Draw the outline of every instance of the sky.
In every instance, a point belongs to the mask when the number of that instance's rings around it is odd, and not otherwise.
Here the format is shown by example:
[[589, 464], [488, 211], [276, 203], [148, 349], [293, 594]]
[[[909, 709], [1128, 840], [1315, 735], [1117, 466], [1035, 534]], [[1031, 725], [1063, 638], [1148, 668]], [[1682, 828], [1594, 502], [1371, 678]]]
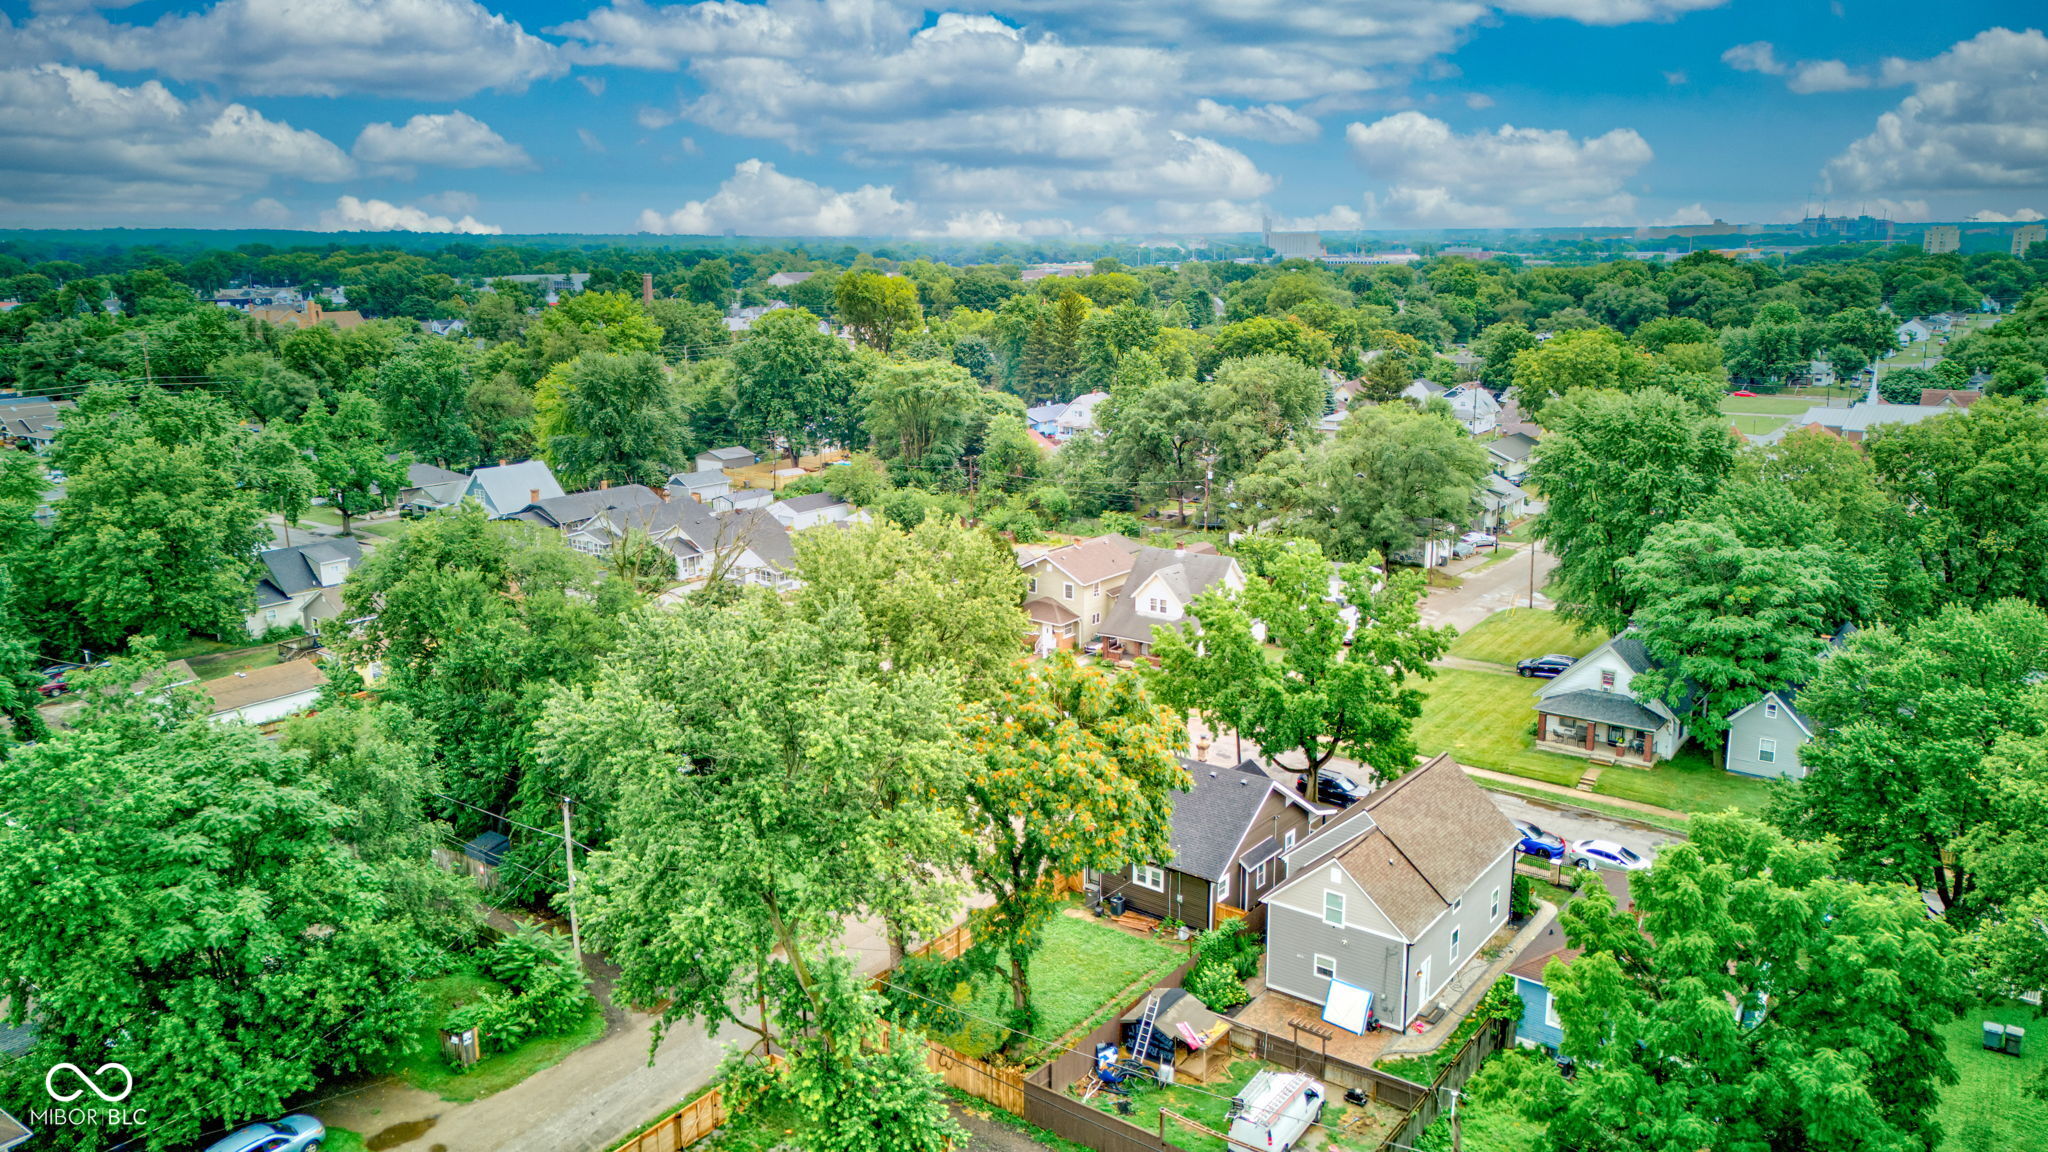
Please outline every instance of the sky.
[[930, 8], [884, 0], [556, 0], [219, 0], [195, 3], [0, 0], [0, 227], [285, 227], [449, 232], [1005, 238], [1253, 231], [1259, 228], [1373, 229], [1784, 221], [1817, 209], [1905, 220], [2038, 219], [2048, 204], [2048, 16], [2032, 2], [1844, 0], [986, 0]]

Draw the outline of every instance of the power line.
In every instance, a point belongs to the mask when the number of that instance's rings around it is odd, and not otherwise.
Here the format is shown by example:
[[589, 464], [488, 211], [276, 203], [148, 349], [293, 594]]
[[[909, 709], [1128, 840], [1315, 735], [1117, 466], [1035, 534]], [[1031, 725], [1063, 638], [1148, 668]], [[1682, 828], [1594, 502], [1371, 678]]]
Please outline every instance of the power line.
[[[430, 794], [504, 821], [509, 824], [544, 835], [560, 839], [566, 838], [564, 833], [541, 828], [520, 822], [502, 814], [497, 813], [446, 794], [437, 792]], [[588, 852], [598, 851], [572, 838], [568, 841]]]

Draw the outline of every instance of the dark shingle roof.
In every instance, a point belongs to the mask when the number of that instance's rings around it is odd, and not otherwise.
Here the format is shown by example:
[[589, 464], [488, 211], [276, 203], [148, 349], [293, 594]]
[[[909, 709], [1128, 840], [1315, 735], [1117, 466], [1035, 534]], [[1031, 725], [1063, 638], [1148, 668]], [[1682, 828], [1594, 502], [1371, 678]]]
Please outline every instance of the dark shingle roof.
[[519, 519], [552, 527], [581, 524], [604, 512], [615, 509], [631, 509], [662, 504], [662, 498], [645, 485], [631, 484], [611, 488], [590, 490], [548, 498], [525, 506], [518, 512], [506, 518]]
[[1220, 880], [1231, 863], [1231, 856], [1274, 784], [1253, 760], [1232, 768], [1184, 759], [1180, 761], [1195, 782], [1190, 792], [1174, 794], [1170, 841], [1173, 854], [1170, 863], [1175, 870], [1211, 881]]
[[804, 494], [778, 503], [784, 511], [791, 513], [804, 513], [832, 507], [842, 503], [839, 497], [827, 492]]
[[1537, 445], [1537, 440], [1523, 433], [1512, 433], [1486, 444], [1487, 452], [1508, 461], [1519, 461], [1527, 458]]
[[1133, 564], [1128, 577], [1099, 628], [1100, 633], [1118, 639], [1150, 644], [1156, 625], [1178, 623], [1143, 615], [1137, 611], [1136, 598], [1150, 579], [1158, 574], [1185, 605], [1198, 594], [1222, 581], [1236, 562], [1225, 556], [1147, 547], [1140, 552]]
[[295, 595], [319, 586], [318, 571], [322, 563], [336, 559], [346, 560], [350, 570], [360, 563], [362, 556], [360, 543], [354, 539], [336, 538], [285, 548], [271, 549], [258, 554], [257, 558], [267, 572], [257, 583], [256, 592], [258, 605], [284, 603]]
[[1663, 717], [1629, 697], [1617, 693], [1594, 690], [1580, 690], [1543, 698], [1536, 707], [1547, 714], [1620, 726], [1641, 731], [1658, 731], [1666, 722]]

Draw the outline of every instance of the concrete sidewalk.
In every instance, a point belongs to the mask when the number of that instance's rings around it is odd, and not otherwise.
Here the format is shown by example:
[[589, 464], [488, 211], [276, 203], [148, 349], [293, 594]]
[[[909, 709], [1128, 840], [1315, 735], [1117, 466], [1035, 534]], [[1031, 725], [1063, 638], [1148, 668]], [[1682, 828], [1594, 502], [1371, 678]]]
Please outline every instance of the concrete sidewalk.
[[1546, 901], [1539, 901], [1537, 911], [1515, 935], [1501, 954], [1484, 967], [1470, 966], [1455, 977], [1456, 993], [1444, 1017], [1422, 1034], [1406, 1032], [1386, 1045], [1380, 1059], [1388, 1059], [1423, 1055], [1440, 1049], [1506, 970], [1519, 960], [1525, 950], [1557, 918], [1558, 908]]

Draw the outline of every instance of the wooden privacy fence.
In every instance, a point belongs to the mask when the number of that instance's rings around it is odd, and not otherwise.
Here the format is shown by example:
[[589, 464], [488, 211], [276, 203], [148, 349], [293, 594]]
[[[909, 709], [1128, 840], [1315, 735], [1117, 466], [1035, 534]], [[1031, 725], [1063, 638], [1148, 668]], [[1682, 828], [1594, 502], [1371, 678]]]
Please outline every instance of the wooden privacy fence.
[[1024, 1081], [1023, 1070], [1013, 1067], [1001, 1067], [969, 1057], [927, 1040], [925, 1044], [927, 1068], [951, 1086], [1015, 1115], [1023, 1115], [1025, 1110]]
[[1423, 1134], [1444, 1109], [1442, 1088], [1459, 1089], [1476, 1071], [1486, 1058], [1512, 1042], [1512, 1020], [1495, 1019], [1478, 1029], [1460, 1049], [1457, 1055], [1438, 1072], [1422, 1095], [1388, 1134], [1379, 1147], [1382, 1152], [1393, 1152], [1416, 1147]]
[[714, 1086], [710, 1091], [619, 1146], [616, 1152], [678, 1152], [709, 1135], [727, 1119], [720, 1088]]
[[1369, 1100], [1402, 1111], [1409, 1110], [1427, 1094], [1427, 1088], [1377, 1069], [1328, 1055], [1319, 1048], [1233, 1020], [1230, 1036], [1233, 1047], [1252, 1053], [1260, 1059], [1311, 1075], [1340, 1089], [1355, 1089], [1367, 1093]]
[[1028, 1123], [1099, 1152], [1186, 1152], [1179, 1146], [1168, 1142], [1161, 1136], [1069, 1097], [1060, 1088], [1048, 1088], [1036, 1082], [1038, 1073], [1024, 1082], [1025, 1109], [1022, 1114]]

